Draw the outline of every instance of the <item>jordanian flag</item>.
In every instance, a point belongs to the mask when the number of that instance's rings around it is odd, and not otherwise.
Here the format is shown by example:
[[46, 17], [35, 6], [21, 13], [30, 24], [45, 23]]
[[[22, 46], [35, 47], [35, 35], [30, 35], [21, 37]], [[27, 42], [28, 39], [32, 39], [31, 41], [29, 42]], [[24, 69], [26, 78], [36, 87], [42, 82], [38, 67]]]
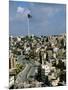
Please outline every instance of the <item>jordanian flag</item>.
[[28, 13], [28, 18], [32, 18], [33, 17], [29, 14]]

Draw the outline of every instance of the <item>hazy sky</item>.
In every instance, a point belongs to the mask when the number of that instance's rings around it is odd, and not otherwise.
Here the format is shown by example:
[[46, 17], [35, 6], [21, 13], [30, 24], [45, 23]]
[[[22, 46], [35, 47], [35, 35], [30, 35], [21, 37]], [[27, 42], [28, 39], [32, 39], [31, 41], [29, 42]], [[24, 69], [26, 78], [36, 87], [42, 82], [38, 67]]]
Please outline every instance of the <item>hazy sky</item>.
[[31, 34], [40, 35], [48, 35], [61, 34], [65, 32], [66, 30], [66, 20], [65, 22], [66, 14], [66, 9], [65, 5], [61, 4], [62, 5], [58, 4], [54, 4], [38, 3], [31, 2], [15, 1], [9, 1], [9, 33], [12, 35], [16, 36], [19, 35], [17, 36], [22, 35], [27, 35], [27, 31], [28, 27], [26, 26], [28, 26], [27, 21], [27, 15], [29, 12], [32, 16], [32, 18], [30, 18], [30, 21], [29, 26], [30, 32]]

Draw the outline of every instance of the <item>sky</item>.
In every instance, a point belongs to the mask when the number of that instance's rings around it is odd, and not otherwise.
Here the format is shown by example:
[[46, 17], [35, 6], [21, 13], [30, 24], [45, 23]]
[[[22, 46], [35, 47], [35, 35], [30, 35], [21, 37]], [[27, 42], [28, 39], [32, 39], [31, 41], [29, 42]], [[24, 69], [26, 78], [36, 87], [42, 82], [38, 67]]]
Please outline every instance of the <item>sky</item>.
[[39, 35], [46, 35], [44, 36], [49, 35], [56, 35], [61, 34], [66, 32], [66, 6], [63, 4], [52, 4], [32, 2], [15, 1], [14, 1], [9, 1], [9, 34], [15, 36], [17, 36], [24, 35], [24, 36], [28, 34], [28, 26], [27, 15], [29, 14], [33, 17], [29, 19], [29, 26], [30, 34]]

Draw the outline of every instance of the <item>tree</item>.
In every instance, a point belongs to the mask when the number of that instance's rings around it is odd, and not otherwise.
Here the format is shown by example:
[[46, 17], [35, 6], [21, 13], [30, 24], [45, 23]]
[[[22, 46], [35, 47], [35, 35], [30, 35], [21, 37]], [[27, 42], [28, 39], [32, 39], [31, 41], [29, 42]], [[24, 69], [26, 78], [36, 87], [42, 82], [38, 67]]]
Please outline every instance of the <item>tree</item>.
[[23, 70], [25, 66], [25, 65], [17, 63], [16, 66], [16, 74], [17, 74]]

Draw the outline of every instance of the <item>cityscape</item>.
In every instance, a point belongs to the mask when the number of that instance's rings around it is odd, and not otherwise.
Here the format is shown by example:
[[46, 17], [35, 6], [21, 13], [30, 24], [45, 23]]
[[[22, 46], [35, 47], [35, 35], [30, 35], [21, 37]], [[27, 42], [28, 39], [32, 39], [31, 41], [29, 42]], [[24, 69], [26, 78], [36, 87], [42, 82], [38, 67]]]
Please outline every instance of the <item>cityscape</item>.
[[[66, 84], [66, 37], [65, 12], [65, 5], [47, 4], [40, 3], [22, 2], [24, 1], [17, 3], [19, 2], [14, 1], [10, 1], [9, 4], [10, 7], [9, 8], [9, 28], [9, 89], [17, 89], [30, 88], [47, 87], [65, 86]], [[48, 24], [47, 18], [50, 18], [50, 20], [48, 19], [51, 23], [50, 26], [51, 24], [50, 28], [45, 25], [46, 24]], [[38, 9], [38, 11], [40, 14], [41, 15], [36, 15], [32, 13], [38, 13], [37, 12], [37, 9], [35, 12], [34, 8]], [[56, 20], [56, 24], [52, 22], [51, 18]], [[32, 12], [32, 8], [35, 4], [36, 6], [37, 7], [33, 8], [34, 11]], [[41, 12], [48, 13], [46, 16], [41, 13]], [[17, 29], [20, 28], [20, 30], [15, 31], [15, 29]], [[56, 7], [56, 13], [54, 10], [55, 6]], [[40, 7], [44, 9], [40, 9], [40, 11], [39, 10], [39, 6]], [[47, 31], [51, 29], [52, 30], [53, 28], [53, 31]], [[18, 11], [16, 13], [16, 15], [14, 10]], [[14, 18], [10, 18], [12, 15], [13, 17]], [[13, 10], [13, 15], [11, 14]], [[43, 16], [41, 19], [40, 17], [43, 15]], [[37, 21], [37, 17], [38, 19], [40, 21]], [[16, 5], [16, 7], [14, 6], [11, 5]], [[14, 15], [15, 15], [17, 16], [15, 18]], [[27, 9], [30, 7], [31, 9]], [[51, 13], [55, 13], [54, 15]], [[22, 22], [26, 22], [25, 24]], [[57, 7], [58, 7], [60, 8], [57, 9]], [[49, 28], [48, 29], [48, 30], [45, 29]], [[26, 29], [25, 30], [25, 31], [22, 30]], [[45, 8], [42, 7], [44, 6]], [[60, 15], [62, 14], [63, 16]], [[47, 7], [47, 11], [46, 9]], [[57, 21], [56, 19], [57, 17]], [[17, 6], [18, 5], [20, 6]], [[59, 10], [61, 11], [58, 11]], [[58, 23], [57, 22], [58, 20]], [[58, 28], [57, 26], [58, 25]]]

